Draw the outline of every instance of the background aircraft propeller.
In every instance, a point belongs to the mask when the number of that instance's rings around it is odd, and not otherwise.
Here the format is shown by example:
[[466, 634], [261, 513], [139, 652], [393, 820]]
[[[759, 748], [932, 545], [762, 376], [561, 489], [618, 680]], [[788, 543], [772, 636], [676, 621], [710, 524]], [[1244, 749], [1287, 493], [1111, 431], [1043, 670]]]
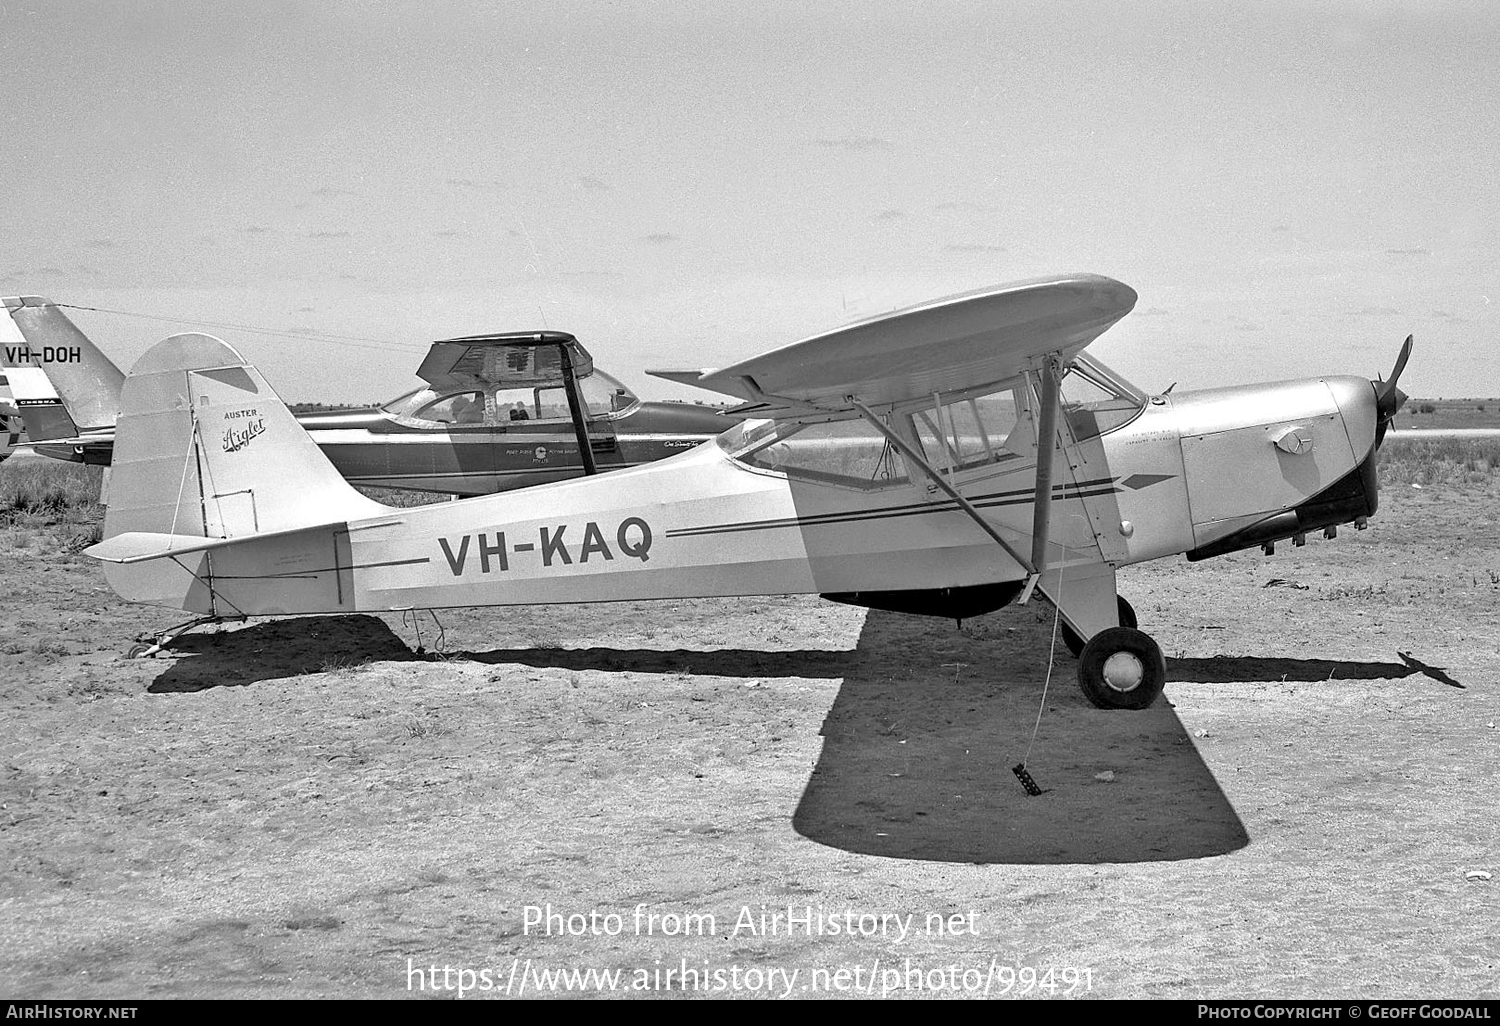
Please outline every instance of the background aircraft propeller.
[[1392, 371], [1389, 381], [1378, 378], [1373, 381], [1377, 402], [1377, 425], [1375, 437], [1376, 447], [1380, 445], [1390, 424], [1409, 396], [1397, 387], [1397, 382], [1409, 358], [1413, 343], [1413, 336], [1408, 335], [1401, 348]]

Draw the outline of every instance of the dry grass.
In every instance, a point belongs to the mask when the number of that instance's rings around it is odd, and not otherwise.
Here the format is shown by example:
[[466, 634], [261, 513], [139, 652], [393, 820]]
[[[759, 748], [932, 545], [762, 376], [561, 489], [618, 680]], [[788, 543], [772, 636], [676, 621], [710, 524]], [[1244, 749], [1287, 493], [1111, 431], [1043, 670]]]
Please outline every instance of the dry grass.
[[388, 506], [403, 508], [426, 505], [449, 500], [450, 495], [443, 493], [357, 486], [359, 492], [376, 501]]
[[82, 523], [100, 519], [103, 511], [99, 503], [102, 468], [47, 459], [14, 459], [0, 464], [0, 524], [35, 523], [39, 518], [46, 523]]
[[12, 557], [39, 558], [55, 553], [70, 556], [101, 540], [104, 509], [99, 502], [102, 468], [42, 459], [12, 459], [0, 464], [0, 552]]
[[1487, 482], [1500, 464], [1500, 439], [1468, 439], [1452, 438], [1420, 439], [1390, 438], [1383, 445], [1380, 454], [1380, 479], [1383, 486], [1416, 484], [1421, 486], [1481, 484]]

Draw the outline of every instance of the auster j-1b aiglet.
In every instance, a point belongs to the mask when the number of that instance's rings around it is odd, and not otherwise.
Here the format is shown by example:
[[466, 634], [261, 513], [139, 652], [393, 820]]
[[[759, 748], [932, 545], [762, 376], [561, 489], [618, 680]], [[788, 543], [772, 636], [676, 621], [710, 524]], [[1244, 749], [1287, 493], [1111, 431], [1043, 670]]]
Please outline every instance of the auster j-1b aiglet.
[[1173, 395], [1147, 396], [1083, 351], [1134, 306], [1136, 293], [1108, 277], [1077, 275], [1027, 281], [931, 302], [828, 332], [720, 370], [662, 373], [739, 399], [745, 420], [694, 450], [643, 467], [429, 507], [392, 509], [363, 497], [344, 482], [255, 369], [226, 344], [202, 334], [169, 337], [141, 357], [123, 387], [104, 540], [90, 549], [121, 597], [196, 612], [202, 621], [260, 615], [798, 593], [886, 609], [963, 619], [1042, 594], [1053, 603], [1080, 653], [1079, 680], [1089, 700], [1103, 707], [1144, 708], [1163, 690], [1163, 655], [1116, 593], [1117, 567], [1179, 553], [1198, 559], [1352, 522], [1360, 527], [1376, 511], [1376, 447], [1404, 397], [1394, 385], [1410, 350], [1409, 338], [1390, 381], [1329, 377]]

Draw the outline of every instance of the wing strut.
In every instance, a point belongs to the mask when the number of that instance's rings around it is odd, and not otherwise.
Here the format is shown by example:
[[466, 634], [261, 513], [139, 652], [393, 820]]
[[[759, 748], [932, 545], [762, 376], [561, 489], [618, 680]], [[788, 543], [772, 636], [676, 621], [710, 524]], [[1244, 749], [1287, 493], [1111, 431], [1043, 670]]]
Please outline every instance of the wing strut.
[[1055, 354], [1046, 357], [1040, 370], [1041, 386], [1041, 406], [1037, 429], [1037, 458], [1035, 484], [1031, 566], [1034, 573], [1027, 583], [1021, 601], [1028, 599], [1046, 565], [1050, 523], [1050, 506], [1053, 490], [1053, 454], [1056, 438], [1056, 418], [1060, 396], [1061, 362]]
[[586, 475], [596, 475], [597, 471], [579, 392], [577, 378], [567, 344], [559, 344], [559, 351], [565, 391], [573, 424], [579, 447], [580, 457]]
[[1029, 576], [1027, 586], [1019, 603], [1024, 603], [1029, 597], [1039, 575], [1032, 564], [991, 525], [969, 501], [964, 497], [910, 445], [881, 420], [862, 402], [851, 397], [847, 400], [907, 459], [919, 468], [942, 490], [987, 534], [1003, 548], [1015, 561], [1028, 571]]

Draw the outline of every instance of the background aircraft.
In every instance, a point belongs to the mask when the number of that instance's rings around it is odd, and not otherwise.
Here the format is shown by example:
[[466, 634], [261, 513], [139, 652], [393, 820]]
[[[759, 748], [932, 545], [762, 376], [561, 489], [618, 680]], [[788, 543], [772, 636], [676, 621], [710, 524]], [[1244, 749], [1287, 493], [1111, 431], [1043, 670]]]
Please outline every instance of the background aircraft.
[[952, 617], [974, 616], [1042, 592], [1081, 640], [1078, 680], [1089, 700], [1103, 707], [1144, 708], [1162, 692], [1166, 669], [1158, 644], [1123, 618], [1115, 581], [1117, 567], [1182, 552], [1197, 559], [1349, 522], [1361, 527], [1377, 507], [1376, 448], [1402, 397], [1395, 383], [1410, 347], [1409, 339], [1390, 382], [1344, 376], [1171, 395], [1146, 396], [1081, 351], [1136, 303], [1134, 290], [1107, 277], [1074, 275], [1023, 282], [942, 300], [845, 327], [720, 370], [692, 373], [695, 383], [744, 400], [739, 412], [761, 415], [680, 456], [622, 472], [499, 495], [408, 509], [387, 508], [351, 490], [257, 372], [226, 344], [203, 335], [173, 336], [141, 357], [122, 391], [114, 490], [101, 543], [89, 548], [122, 598], [194, 611], [201, 618], [162, 634], [163, 642], [197, 623], [255, 615], [810, 592], [867, 606]]
[[[591, 355], [570, 333], [543, 331], [481, 335], [433, 343], [417, 374], [427, 384], [380, 407], [299, 414], [298, 419], [343, 476], [353, 484], [465, 495], [479, 495], [652, 462], [712, 438], [730, 424], [715, 408], [680, 402], [642, 402], [618, 381], [595, 368]], [[26, 394], [18, 396], [32, 448], [45, 455], [69, 461], [108, 465], [113, 459], [115, 421], [124, 374], [54, 304], [39, 297], [5, 298], [8, 317], [0, 319], [0, 363]]]

